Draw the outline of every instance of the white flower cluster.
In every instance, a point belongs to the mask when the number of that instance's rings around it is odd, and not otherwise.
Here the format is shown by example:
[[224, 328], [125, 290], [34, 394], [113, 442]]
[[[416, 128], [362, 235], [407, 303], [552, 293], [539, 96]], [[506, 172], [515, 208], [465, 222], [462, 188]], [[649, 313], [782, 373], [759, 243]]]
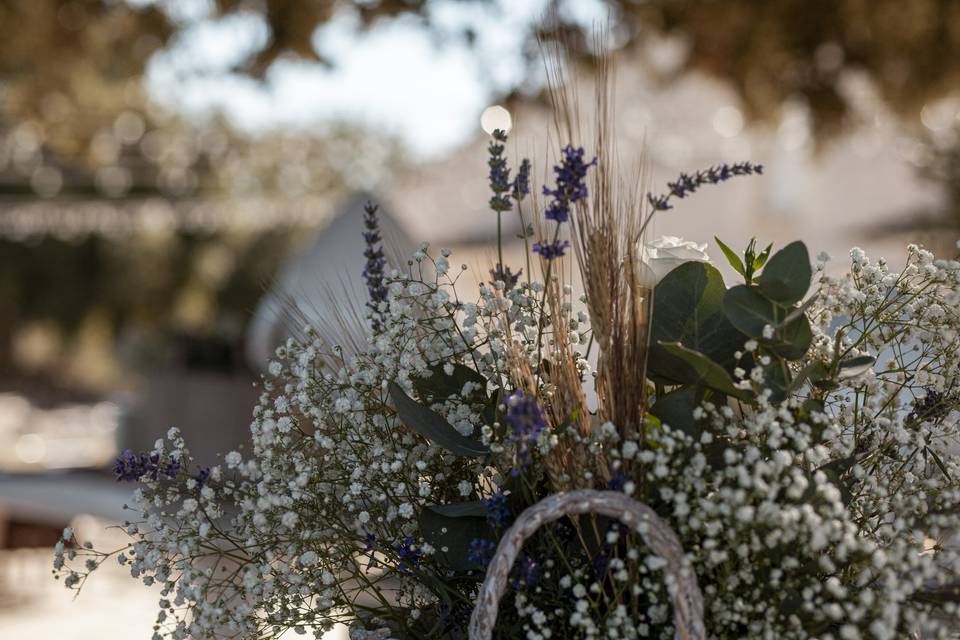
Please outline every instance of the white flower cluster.
[[[131, 506], [136, 515], [126, 526], [134, 544], [115, 555], [77, 545], [70, 530], [56, 550], [55, 569], [75, 588], [111, 554], [144, 582], [163, 585], [155, 638], [274, 637], [289, 629], [319, 636], [336, 622], [361, 618], [410, 638], [460, 637], [484, 572], [451, 568], [450, 557], [468, 550], [435, 543], [422, 519], [432, 505], [487, 504], [471, 522], [500, 532], [519, 499], [549, 477], [560, 483], [617, 488], [652, 506], [677, 531], [705, 595], [708, 634], [720, 638], [885, 640], [919, 634], [947, 639], [960, 611], [960, 526], [960, 265], [912, 247], [907, 267], [897, 274], [855, 251], [849, 278], [821, 278], [818, 301], [806, 311], [814, 324], [813, 346], [794, 372], [833, 367], [829, 385], [801, 384], [782, 401], [765, 390], [753, 404], [709, 399], [694, 411], [695, 429], [681, 432], [651, 419], [641, 428], [623, 432], [609, 422], [583, 433], [569, 424], [577, 417], [550, 413], [559, 387], [547, 378], [536, 392], [549, 417], [528, 413], [510, 418], [505, 395], [521, 386], [512, 377], [518, 351], [535, 368], [559, 346], [590, 343], [588, 317], [574, 314], [565, 289], [563, 324], [545, 333], [546, 291], [539, 283], [483, 286], [477, 303], [459, 301], [446, 253], [435, 261], [423, 246], [407, 274], [391, 273], [388, 300], [377, 310], [382, 328], [356, 354], [326, 342], [311, 329], [279, 350], [251, 424], [252, 451], [227, 453], [223, 468], [198, 469], [177, 431], [131, 464], [140, 483]], [[598, 520], [549, 526], [529, 543], [514, 575], [510, 606], [501, 606], [500, 638], [673, 638], [672, 614], [662, 561], [614, 523]], [[455, 455], [397, 418], [390, 382], [430, 409], [462, 437], [491, 449], [490, 458]], [[769, 362], [752, 339], [738, 355], [739, 388], [762, 389]], [[576, 375], [589, 382], [591, 372], [581, 351], [572, 351]], [[441, 394], [425, 383], [440, 379], [458, 381]], [[511, 429], [538, 436], [529, 452]], [[489, 382], [456, 378], [462, 366]], [[474, 539], [470, 554], [485, 551]]]
[[[452, 455], [401, 425], [389, 405], [388, 380], [415, 394], [414, 380], [430, 376], [437, 366], [469, 359], [469, 367], [492, 378], [504, 367], [504, 336], [484, 330], [514, 304], [495, 288], [485, 288], [478, 304], [455, 300], [455, 280], [445, 275], [446, 256], [435, 261], [435, 280], [426, 281], [422, 262], [433, 261], [423, 247], [413, 268], [419, 275], [392, 273], [388, 302], [381, 311], [384, 328], [363, 352], [348, 355], [339, 346], [326, 344], [311, 327], [305, 328], [306, 342], [290, 341], [279, 350], [251, 424], [252, 450], [246, 459], [234, 450], [225, 456], [226, 471], [217, 466], [207, 470], [191, 469], [191, 456], [177, 430], [145, 456], [180, 462], [181, 469], [175, 480], [160, 474], [142, 476], [130, 507], [138, 517], [125, 526], [136, 542], [116, 557], [146, 583], [164, 585], [156, 637], [260, 636], [279, 627], [313, 631], [318, 637], [338, 620], [354, 618], [357, 595], [375, 593], [383, 580], [397, 593], [396, 608], [435, 607], [439, 597], [422, 589], [412, 571], [436, 552], [418, 533], [415, 515], [425, 505], [477, 494], [489, 471], [476, 461]], [[437, 400], [433, 407], [463, 435], [479, 435], [486, 391], [468, 382], [451, 397]], [[110, 554], [70, 548], [67, 538], [57, 548], [55, 571], [64, 573], [65, 560], [85, 559], [84, 567], [65, 571], [67, 587], [78, 587]]]

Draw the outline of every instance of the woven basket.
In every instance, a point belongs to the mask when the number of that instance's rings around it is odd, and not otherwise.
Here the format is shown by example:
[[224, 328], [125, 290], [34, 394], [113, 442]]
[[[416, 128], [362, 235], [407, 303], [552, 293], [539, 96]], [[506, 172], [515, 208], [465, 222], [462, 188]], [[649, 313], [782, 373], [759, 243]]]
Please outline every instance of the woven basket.
[[580, 490], [551, 495], [525, 510], [503, 536], [488, 569], [469, 624], [469, 640], [491, 640], [500, 600], [508, 584], [508, 576], [524, 542], [541, 526], [565, 516], [594, 513], [618, 519], [641, 535], [651, 551], [666, 561], [664, 573], [673, 602], [677, 632], [676, 637], [680, 640], [704, 640], [703, 601], [694, 572], [683, 563], [683, 550], [676, 535], [649, 507], [630, 498], [621, 492], [586, 490]]
[[[551, 495], [525, 510], [503, 536], [489, 566], [469, 623], [469, 640], [491, 640], [498, 613], [499, 602], [507, 587], [509, 573], [520, 552], [522, 545], [543, 525], [566, 516], [595, 513], [619, 520], [641, 535], [650, 550], [665, 561], [664, 574], [673, 603], [678, 640], [705, 640], [702, 595], [697, 584], [695, 573], [683, 562], [683, 550], [676, 535], [649, 507], [630, 498], [623, 493], [612, 491], [579, 490]], [[390, 640], [392, 635], [389, 629], [383, 628], [371, 631], [355, 628], [350, 631], [350, 640]]]

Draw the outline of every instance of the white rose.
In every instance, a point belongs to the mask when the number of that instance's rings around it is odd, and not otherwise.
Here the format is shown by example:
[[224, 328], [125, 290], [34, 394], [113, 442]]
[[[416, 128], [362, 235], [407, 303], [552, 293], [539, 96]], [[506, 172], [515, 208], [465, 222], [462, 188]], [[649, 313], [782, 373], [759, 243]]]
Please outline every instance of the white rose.
[[654, 286], [658, 283], [671, 271], [682, 264], [689, 261], [711, 262], [706, 252], [707, 244], [699, 244], [673, 236], [663, 236], [653, 241], [645, 244], [641, 267], [643, 271], [638, 277], [649, 286]]

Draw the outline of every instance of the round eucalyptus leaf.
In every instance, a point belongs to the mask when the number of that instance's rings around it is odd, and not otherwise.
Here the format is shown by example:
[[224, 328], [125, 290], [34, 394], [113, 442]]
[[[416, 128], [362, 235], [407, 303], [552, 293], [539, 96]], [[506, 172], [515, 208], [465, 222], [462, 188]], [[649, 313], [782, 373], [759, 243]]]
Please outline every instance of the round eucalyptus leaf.
[[649, 374], [667, 381], [679, 382], [678, 377], [687, 368], [677, 358], [659, 347], [659, 343], [678, 342], [685, 347], [702, 353], [729, 371], [735, 366], [733, 355], [742, 345], [746, 338], [732, 326], [723, 313], [723, 300], [726, 290], [722, 277], [714, 266], [702, 262], [688, 262], [671, 271], [655, 288], [651, 321], [651, 349], [649, 365]]
[[805, 315], [800, 315], [785, 326], [776, 329], [773, 339], [765, 343], [768, 348], [779, 356], [787, 360], [798, 360], [805, 355], [812, 341], [812, 331], [809, 321]]
[[770, 257], [763, 269], [758, 281], [761, 292], [769, 299], [786, 306], [792, 305], [803, 298], [810, 286], [812, 275], [812, 271], [809, 255], [805, 244], [800, 241], [795, 241], [777, 252]]
[[699, 439], [699, 434], [695, 432], [695, 421], [693, 417], [693, 411], [699, 403], [697, 399], [697, 390], [695, 386], [684, 386], [665, 395], [657, 401], [650, 409], [650, 413], [658, 418], [662, 423], [674, 429]]
[[839, 361], [837, 378], [842, 380], [855, 377], [867, 372], [876, 362], [876, 358], [868, 355], [861, 355]]
[[778, 324], [777, 305], [760, 293], [756, 287], [744, 285], [739, 285], [728, 290], [724, 298], [723, 305], [724, 313], [734, 327], [747, 336], [755, 338], [762, 338], [764, 327], [768, 325], [774, 326]]

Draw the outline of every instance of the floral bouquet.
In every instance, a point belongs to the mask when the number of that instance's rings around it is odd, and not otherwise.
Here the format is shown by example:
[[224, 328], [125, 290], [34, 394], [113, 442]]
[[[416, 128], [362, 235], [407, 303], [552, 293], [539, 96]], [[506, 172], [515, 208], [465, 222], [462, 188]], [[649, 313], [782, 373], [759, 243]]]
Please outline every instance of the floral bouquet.
[[[567, 145], [542, 190], [531, 191], [532, 164], [524, 159], [512, 174], [505, 156], [506, 133], [497, 130], [489, 144], [490, 205], [500, 230], [503, 217], [517, 215], [528, 252], [523, 265], [506, 265], [498, 241], [498, 261], [475, 299], [463, 300], [449, 253], [422, 246], [402, 270], [386, 265], [374, 205], [364, 219], [369, 297], [362, 337], [336, 344], [308, 325], [276, 352], [251, 424], [252, 450], [225, 454], [222, 465], [199, 469], [177, 430], [143, 454], [126, 453], [116, 462], [117, 479], [135, 482], [127, 548], [104, 552], [77, 541], [69, 529], [56, 550], [55, 573], [77, 590], [99, 565], [113, 556], [144, 583], [161, 585], [155, 638], [276, 638], [289, 631], [320, 637], [339, 622], [352, 626], [355, 638], [465, 639], [492, 560], [514, 543], [515, 564], [500, 567], [506, 590], [484, 633], [502, 639], [690, 637], [841, 640], [952, 637], [960, 611], [960, 461], [960, 264], [911, 245], [906, 265], [897, 270], [854, 249], [849, 275], [829, 278], [801, 242], [762, 249], [751, 239], [740, 254], [717, 239], [718, 249], [743, 280], [729, 288], [700, 245], [669, 237], [644, 244], [648, 223], [706, 185], [763, 172], [758, 164], [725, 164], [681, 177], [658, 196], [617, 175], [608, 124], [597, 124], [595, 152]], [[545, 500], [582, 495], [615, 496], [605, 514], [555, 513], [516, 545], [519, 522]], [[702, 626], [691, 635], [675, 622], [680, 575], [702, 595]], [[669, 558], [643, 534], [656, 521], [673, 531], [680, 558]], [[643, 504], [646, 524], [615, 516]]]

